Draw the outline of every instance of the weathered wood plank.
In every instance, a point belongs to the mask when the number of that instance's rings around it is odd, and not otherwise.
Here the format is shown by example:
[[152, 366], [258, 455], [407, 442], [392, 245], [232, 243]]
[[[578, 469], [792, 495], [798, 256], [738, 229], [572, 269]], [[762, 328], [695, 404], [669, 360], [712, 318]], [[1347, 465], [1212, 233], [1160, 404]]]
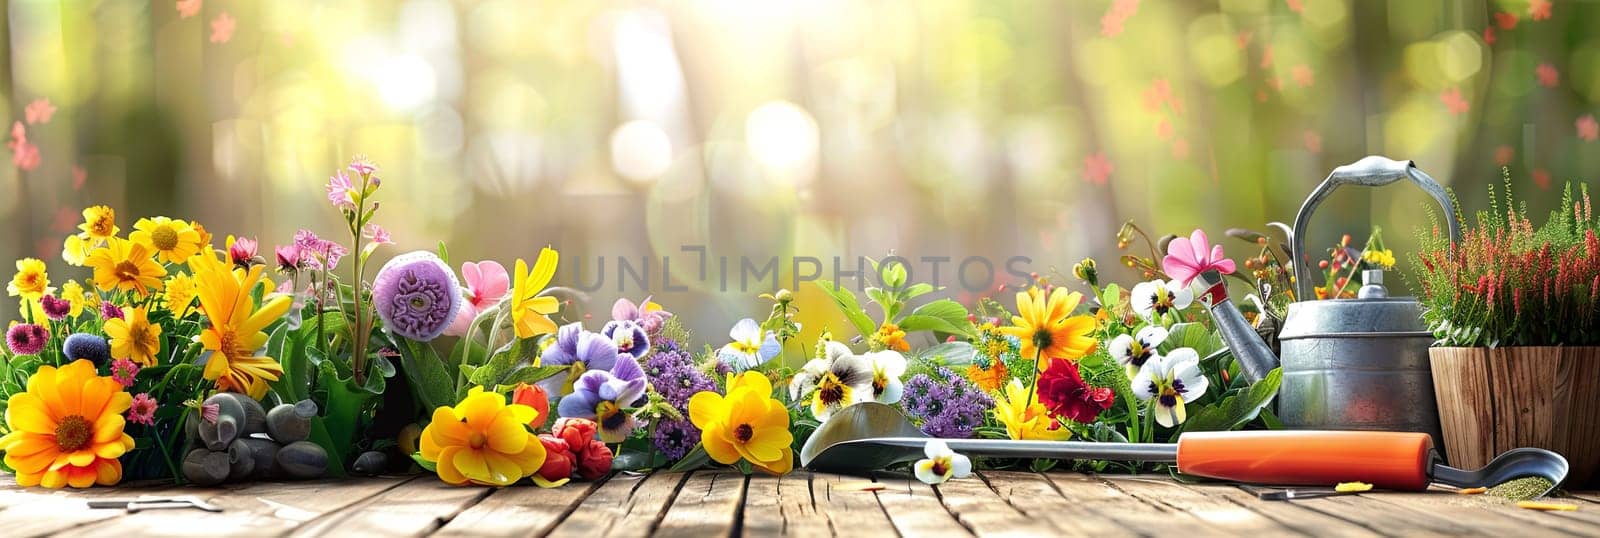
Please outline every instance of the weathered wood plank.
[[1256, 512], [1284, 526], [1301, 533], [1316, 536], [1347, 537], [1368, 537], [1382, 535], [1376, 530], [1363, 524], [1360, 514], [1345, 514], [1338, 517], [1300, 506], [1296, 502], [1268, 501], [1260, 500], [1255, 494], [1234, 485], [1222, 484], [1183, 484], [1188, 488], [1207, 496], [1223, 500]]
[[354, 535], [419, 536], [430, 534], [464, 510], [492, 493], [494, 488], [451, 486], [432, 476], [421, 476], [335, 511], [316, 517], [292, 532], [291, 536], [350, 536]]
[[1450, 491], [1440, 489], [1428, 492], [1387, 492], [1361, 495], [1392, 505], [1446, 518], [1456, 523], [1467, 525], [1483, 533], [1508, 535], [1523, 534], [1549, 534], [1556, 533], [1583, 536], [1600, 536], [1600, 524], [1584, 518], [1600, 519], [1593, 514], [1579, 512], [1563, 514], [1540, 512], [1518, 508], [1511, 502], [1497, 497], [1481, 495], [1460, 495]]
[[910, 537], [937, 536], [973, 536], [972, 532], [959, 521], [942, 503], [932, 487], [915, 480], [899, 476], [879, 475], [875, 480], [885, 485], [885, 489], [876, 492], [876, 496], [899, 535]]
[[[343, 508], [397, 486], [408, 480], [403, 478], [365, 478], [337, 481], [287, 482], [258, 482], [234, 484], [219, 488], [170, 488], [161, 495], [193, 495], [221, 508], [223, 512], [217, 513], [188, 509], [153, 510], [123, 515], [65, 532], [74, 535], [136, 536], [153, 535], [176, 536], [215, 536], [222, 530], [239, 535], [272, 536], [285, 534], [309, 519]], [[152, 493], [135, 491], [126, 491], [121, 497], [136, 497]]]
[[690, 475], [678, 492], [656, 529], [655, 536], [675, 537], [679, 536], [688, 537], [726, 536], [736, 533], [741, 523], [741, 511], [745, 496], [747, 477], [738, 471], [720, 470], [716, 471], [697, 471]]
[[811, 490], [817, 511], [826, 517], [834, 534], [845, 536], [867, 535], [872, 536], [895, 536], [896, 529], [875, 493], [855, 487], [863, 483], [863, 478], [826, 474], [814, 474], [811, 480]]
[[1487, 532], [1436, 514], [1416, 510], [1384, 501], [1381, 493], [1371, 495], [1337, 496], [1302, 500], [1288, 501], [1296, 505], [1332, 516], [1346, 518], [1358, 518], [1369, 527], [1385, 534], [1410, 535], [1448, 535], [1453, 536], [1480, 535]]
[[[755, 536], [801, 536], [805, 537], [834, 536], [826, 514], [820, 513], [813, 499], [811, 473], [800, 471], [780, 477], [761, 475], [749, 477], [743, 513], [743, 532]], [[872, 504], [876, 508], [876, 498]]]
[[1054, 530], [1053, 535], [1064, 536], [1101, 536], [1127, 534], [1128, 530], [1086, 508], [1083, 504], [1071, 502], [1058, 491], [1045, 476], [1037, 473], [1010, 471], [984, 471], [980, 475], [998, 495], [1027, 516], [1050, 524]]
[[658, 472], [647, 475], [620, 474], [607, 480], [584, 500], [580, 509], [572, 513], [555, 527], [549, 536], [565, 538], [589, 538], [600, 536], [633, 538], [648, 536], [662, 517], [667, 506], [672, 500], [688, 475], [684, 473], [668, 473]]
[[540, 536], [551, 530], [597, 488], [598, 484], [593, 482], [580, 482], [553, 489], [543, 489], [535, 487], [510, 487], [496, 490], [487, 497], [458, 514], [441, 528], [435, 536]]
[[1198, 528], [1206, 528], [1205, 523], [1192, 515], [1165, 505], [1150, 502], [1128, 495], [1108, 482], [1097, 477], [1076, 473], [1048, 473], [1044, 475], [1067, 501], [1104, 518], [1108, 518], [1120, 528], [1122, 534], [1135, 534], [1149, 536], [1165, 536], [1191, 534]]
[[1306, 533], [1284, 525], [1255, 511], [1216, 496], [1209, 496], [1194, 489], [1188, 488], [1168, 477], [1107, 476], [1099, 476], [1121, 491], [1138, 499], [1184, 513], [1204, 523], [1208, 527], [1232, 535], [1302, 535]]
[[180, 489], [171, 487], [105, 488], [51, 490], [40, 488], [22, 488], [16, 485], [14, 476], [0, 473], [0, 528], [7, 537], [22, 537], [41, 536], [77, 528], [121, 515], [123, 511], [107, 509], [87, 509], [88, 500], [136, 497], [140, 495], [167, 495], [181, 493]]
[[978, 477], [971, 477], [963, 479], [953, 479], [939, 485], [935, 488], [944, 506], [964, 525], [980, 537], [1004, 536], [1041, 536], [1055, 532], [1049, 524], [1039, 519], [1028, 516], [1010, 504]]

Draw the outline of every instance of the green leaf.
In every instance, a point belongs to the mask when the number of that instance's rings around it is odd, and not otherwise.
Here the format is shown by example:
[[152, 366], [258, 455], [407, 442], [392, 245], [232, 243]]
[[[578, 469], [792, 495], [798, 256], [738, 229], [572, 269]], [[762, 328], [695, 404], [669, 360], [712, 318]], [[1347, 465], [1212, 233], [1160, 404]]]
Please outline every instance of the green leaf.
[[925, 283], [918, 283], [910, 286], [902, 292], [902, 300], [909, 300], [933, 291], [935, 289], [931, 284]]
[[269, 386], [286, 402], [297, 402], [309, 397], [310, 386], [303, 346], [298, 337], [300, 333], [289, 328], [289, 323], [281, 323], [269, 335], [266, 351], [266, 356], [277, 359], [284, 372]]
[[902, 304], [894, 297], [892, 292], [880, 288], [872, 287], [865, 288], [865, 293], [871, 301], [878, 304], [885, 311], [885, 319], [894, 319], [898, 314]]
[[1183, 426], [1182, 431], [1228, 431], [1238, 429], [1256, 418], [1274, 398], [1281, 384], [1281, 368], [1274, 368], [1267, 376], [1250, 387], [1247, 391], [1223, 398], [1221, 402], [1207, 406], [1192, 414]]
[[1169, 335], [1160, 347], [1160, 351], [1165, 354], [1179, 348], [1191, 348], [1201, 357], [1206, 357], [1223, 346], [1218, 335], [1200, 323], [1188, 322], [1173, 325], [1169, 330]]
[[937, 360], [938, 364], [949, 366], [965, 366], [971, 363], [976, 351], [969, 342], [956, 341], [943, 343], [915, 350], [912, 355], [912, 359], [919, 360], [932, 361]]
[[498, 380], [492, 385], [484, 386], [495, 386], [498, 392], [512, 389], [519, 383], [525, 383], [532, 384], [564, 373], [569, 370], [569, 366], [546, 366], [540, 367], [526, 366], [514, 370]]
[[440, 240], [437, 245], [437, 252], [439, 257], [442, 261], [448, 265], [449, 262], [448, 253], [445, 242], [442, 240]]
[[488, 361], [478, 368], [467, 379], [471, 384], [483, 386], [493, 386], [499, 383], [502, 377], [516, 365], [523, 360], [524, 340], [520, 339], [516, 339], [495, 352]]
[[877, 327], [866, 314], [858, 302], [854, 293], [847, 288], [837, 287], [834, 282], [826, 280], [818, 280], [814, 283], [833, 299], [836, 306], [861, 335], [869, 335], [875, 332]]
[[949, 299], [940, 299], [915, 308], [911, 314], [900, 320], [897, 324], [901, 330], [908, 331], [928, 330], [972, 338], [977, 336], [967, 318], [969, 312], [961, 304]]
[[710, 461], [709, 455], [705, 450], [703, 444], [697, 444], [694, 449], [668, 469], [671, 472], [684, 472], [702, 468], [708, 465]]
[[412, 453], [410, 456], [418, 466], [431, 473], [437, 473], [436, 463], [423, 458], [420, 453]]
[[457, 401], [455, 397], [456, 378], [444, 368], [443, 362], [430, 346], [407, 339], [401, 338], [397, 342], [401, 357], [402, 368], [413, 391], [426, 410], [430, 411], [439, 407], [453, 405]]

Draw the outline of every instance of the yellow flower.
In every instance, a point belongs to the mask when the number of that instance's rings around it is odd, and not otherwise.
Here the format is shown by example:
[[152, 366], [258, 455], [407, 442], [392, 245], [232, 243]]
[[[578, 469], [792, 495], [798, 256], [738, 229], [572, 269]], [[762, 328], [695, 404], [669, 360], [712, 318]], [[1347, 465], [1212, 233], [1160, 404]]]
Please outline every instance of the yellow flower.
[[1047, 299], [1042, 289], [1032, 288], [1016, 296], [1019, 315], [1013, 317], [1013, 326], [1000, 328], [1004, 333], [1017, 336], [1021, 342], [1020, 356], [1036, 360], [1043, 358], [1060, 358], [1075, 360], [1089, 354], [1095, 349], [1097, 342], [1092, 334], [1096, 326], [1094, 318], [1088, 315], [1069, 316], [1082, 300], [1082, 294], [1058, 287], [1052, 290]]
[[63, 284], [61, 290], [61, 297], [71, 302], [69, 317], [74, 319], [81, 314], [86, 307], [96, 312], [99, 307], [99, 299], [97, 295], [87, 292], [78, 281], [72, 280]]
[[989, 367], [983, 368], [977, 360], [968, 366], [967, 376], [973, 383], [986, 392], [995, 392], [1001, 388], [1009, 376], [1009, 372], [1004, 362], [998, 359], [985, 359]]
[[53, 292], [54, 288], [50, 288], [46, 266], [43, 261], [35, 258], [25, 258], [15, 261], [17, 272], [7, 287], [8, 295], [13, 296], [19, 296], [36, 302], [44, 295]]
[[202, 244], [200, 235], [188, 222], [158, 216], [151, 218], [141, 218], [135, 225], [135, 231], [130, 234], [130, 240], [145, 246], [150, 251], [155, 252], [159, 260], [164, 263], [182, 263], [199, 251]]
[[1362, 259], [1370, 264], [1377, 265], [1385, 269], [1390, 269], [1395, 265], [1396, 260], [1391, 249], [1383, 249], [1381, 250], [1369, 250], [1363, 253]]
[[767, 473], [778, 475], [788, 473], [793, 467], [792, 434], [789, 430], [789, 414], [783, 404], [772, 397], [772, 386], [770, 380], [759, 372], [748, 371], [736, 378], [730, 376], [726, 396], [707, 391], [696, 393], [689, 401], [690, 422], [702, 430], [702, 443], [710, 458], [722, 464], [733, 464], [742, 458]]
[[201, 305], [211, 325], [200, 333], [200, 340], [204, 348], [212, 352], [203, 372], [204, 379], [215, 381], [220, 390], [246, 393], [254, 399], [261, 399], [268, 390], [268, 382], [277, 380], [284, 371], [275, 358], [256, 355], [269, 338], [264, 329], [287, 312], [292, 301], [289, 296], [275, 295], [256, 307], [251, 292], [259, 283], [271, 290], [271, 281], [262, 278], [263, 266], [234, 270], [210, 251], [189, 259], [189, 265], [193, 272]]
[[886, 322], [879, 326], [878, 332], [874, 335], [875, 339], [887, 349], [905, 352], [910, 350], [910, 345], [905, 339], [906, 333], [893, 323]]
[[474, 484], [496, 486], [506, 486], [532, 475], [542, 467], [547, 455], [542, 442], [525, 426], [537, 418], [538, 412], [530, 406], [519, 404], [506, 404], [504, 395], [474, 387], [456, 407], [444, 406], [434, 410], [431, 423], [423, 430], [420, 440], [420, 452], [423, 459], [435, 463], [435, 469], [440, 479], [452, 485]]
[[113, 357], [119, 359], [128, 359], [145, 367], [153, 366], [157, 363], [156, 355], [160, 352], [162, 326], [149, 323], [147, 311], [143, 308], [132, 307], [124, 310], [124, 318], [114, 318], [107, 320], [103, 328], [108, 337]]
[[511, 300], [511, 313], [517, 338], [524, 339], [543, 334], [549, 334], [556, 331], [556, 325], [547, 316], [558, 311], [560, 304], [556, 298], [538, 295], [553, 277], [559, 260], [559, 252], [547, 247], [542, 249], [531, 272], [523, 259], [517, 259], [515, 265], [513, 293]]
[[115, 289], [136, 291], [141, 297], [147, 295], [153, 290], [160, 290], [162, 286], [161, 278], [167, 274], [166, 270], [151, 258], [151, 252], [142, 244], [113, 237], [108, 240], [105, 246], [94, 249], [86, 260], [86, 264], [94, 269], [94, 280], [96, 287], [103, 291], [110, 291]]
[[63, 245], [62, 257], [69, 264], [75, 266], [83, 266], [89, 254], [93, 249], [96, 242], [88, 238], [86, 234], [80, 234], [67, 235]]
[[28, 379], [26, 392], [13, 395], [8, 402], [6, 420], [10, 433], [0, 438], [0, 450], [5, 452], [5, 463], [16, 471], [17, 484], [24, 487], [41, 486], [54, 489], [63, 487], [86, 488], [95, 484], [114, 485], [121, 480], [122, 467], [118, 458], [136, 446], [133, 439], [124, 433], [125, 419], [121, 414], [130, 408], [132, 397], [111, 377], [99, 377], [91, 361], [81, 359], [62, 367], [42, 366]]
[[115, 213], [112, 208], [102, 205], [85, 208], [82, 213], [85, 222], [78, 227], [91, 239], [109, 239], [116, 236], [121, 229], [115, 225]]
[[195, 298], [196, 286], [193, 279], [185, 273], [177, 273], [167, 279], [165, 285], [164, 302], [165, 308], [176, 317], [180, 317], [188, 312], [188, 308]]
[[1040, 402], [1037, 394], [1029, 398], [1029, 390], [1020, 380], [1014, 379], [1005, 388], [1004, 398], [997, 398], [993, 412], [996, 419], [1006, 426], [1009, 437], [1013, 440], [1063, 440], [1071, 437], [1071, 432], [1055, 423], [1049, 415], [1048, 409]]

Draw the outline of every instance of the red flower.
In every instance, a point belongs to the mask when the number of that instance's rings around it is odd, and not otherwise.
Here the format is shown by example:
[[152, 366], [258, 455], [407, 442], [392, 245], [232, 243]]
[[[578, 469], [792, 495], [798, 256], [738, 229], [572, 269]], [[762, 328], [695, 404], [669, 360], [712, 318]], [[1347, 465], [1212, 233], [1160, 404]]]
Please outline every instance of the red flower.
[[547, 434], [538, 436], [546, 451], [546, 458], [544, 464], [537, 472], [538, 477], [550, 482], [557, 482], [564, 479], [570, 479], [572, 475], [574, 466], [574, 458], [570, 452], [569, 446], [564, 440]]
[[528, 425], [535, 429], [541, 428], [548, 422], [549, 412], [549, 401], [547, 393], [541, 386], [524, 383], [519, 383], [513, 392], [512, 403], [524, 405], [534, 408], [538, 412], [538, 416]]
[[561, 418], [556, 420], [552, 428], [552, 435], [562, 439], [575, 451], [581, 451], [589, 447], [589, 441], [597, 440], [597, 426], [594, 421], [580, 418]]
[[1056, 357], [1050, 366], [1043, 370], [1038, 381], [1039, 398], [1053, 416], [1069, 419], [1081, 423], [1091, 423], [1102, 410], [1110, 408], [1114, 401], [1114, 392], [1109, 388], [1098, 388], [1087, 385], [1080, 376], [1077, 363]]
[[586, 450], [577, 455], [577, 475], [584, 480], [599, 480], [610, 472], [613, 462], [613, 455], [609, 447], [600, 440], [591, 440]]
[[613, 454], [608, 446], [597, 438], [597, 424], [591, 420], [576, 418], [561, 418], [554, 423], [552, 435], [564, 441], [569, 448], [568, 454], [574, 463], [578, 477], [587, 480], [597, 480], [611, 471]]

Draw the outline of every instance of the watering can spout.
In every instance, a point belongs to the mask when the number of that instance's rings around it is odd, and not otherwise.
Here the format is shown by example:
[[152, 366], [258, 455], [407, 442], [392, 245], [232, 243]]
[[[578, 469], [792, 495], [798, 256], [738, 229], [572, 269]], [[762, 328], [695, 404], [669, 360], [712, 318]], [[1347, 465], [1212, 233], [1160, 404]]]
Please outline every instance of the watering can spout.
[[1240, 365], [1242, 372], [1251, 383], [1259, 381], [1278, 366], [1278, 358], [1237, 307], [1228, 297], [1225, 283], [1221, 274], [1214, 270], [1209, 270], [1200, 274], [1195, 280], [1205, 292], [1201, 294], [1201, 300], [1209, 308], [1214, 322], [1223, 339]]

